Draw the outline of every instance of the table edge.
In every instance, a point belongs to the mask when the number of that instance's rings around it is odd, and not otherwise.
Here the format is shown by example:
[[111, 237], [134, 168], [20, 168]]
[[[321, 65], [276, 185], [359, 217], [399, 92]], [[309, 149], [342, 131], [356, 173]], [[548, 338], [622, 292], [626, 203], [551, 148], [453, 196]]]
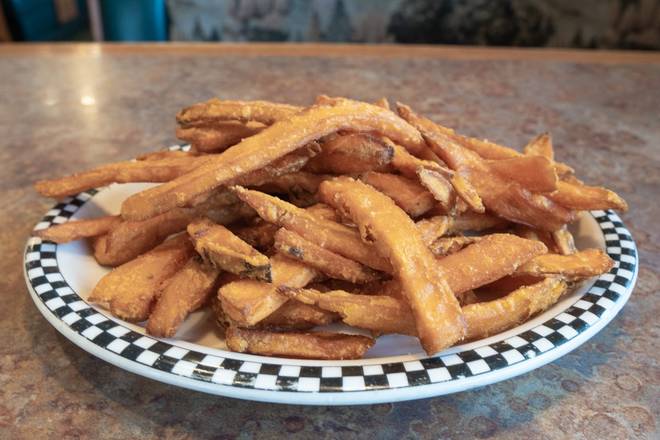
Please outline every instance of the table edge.
[[510, 60], [608, 64], [660, 64], [660, 52], [608, 50], [594, 50], [555, 48], [519, 48], [431, 45], [385, 44], [338, 44], [316, 43], [213, 43], [166, 42], [168, 43], [20, 43], [0, 44], [0, 56], [13, 55], [50, 55], [71, 54], [87, 56], [96, 56], [104, 54], [120, 55], [141, 54], [168, 54], [179, 55], [183, 54], [223, 56], [233, 55], [250, 56], [336, 57], [421, 58], [432, 58], [452, 60]]

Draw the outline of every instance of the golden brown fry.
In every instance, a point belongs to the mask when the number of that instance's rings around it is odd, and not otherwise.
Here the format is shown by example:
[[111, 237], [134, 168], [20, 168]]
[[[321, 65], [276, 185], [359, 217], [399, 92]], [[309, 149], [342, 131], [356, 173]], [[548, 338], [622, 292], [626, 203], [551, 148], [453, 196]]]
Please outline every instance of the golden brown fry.
[[271, 268], [269, 259], [221, 225], [216, 224], [205, 218], [200, 218], [189, 224], [187, 230], [199, 255], [207, 262], [218, 268], [241, 276], [271, 282]]
[[118, 162], [99, 166], [93, 169], [60, 178], [37, 181], [34, 186], [37, 191], [44, 196], [58, 199], [76, 194], [90, 189], [108, 185], [113, 183], [150, 182], [166, 182], [176, 178], [200, 166], [208, 160], [208, 156], [188, 156], [167, 157], [160, 159]]
[[270, 315], [257, 324], [257, 328], [265, 328], [287, 330], [307, 330], [316, 326], [327, 325], [338, 320], [338, 315], [333, 312], [324, 310], [320, 308], [299, 302], [295, 301], [289, 300]]
[[231, 327], [226, 332], [226, 342], [229, 350], [269, 356], [296, 358], [330, 360], [359, 359], [372, 347], [375, 341], [367, 336], [322, 332], [305, 333], [289, 332], [279, 332]]
[[306, 207], [306, 211], [312, 215], [322, 219], [338, 222], [342, 219], [334, 208], [322, 203], [317, 203], [307, 208]]
[[211, 266], [205, 265], [198, 258], [194, 257], [188, 261], [184, 267], [165, 282], [160, 295], [149, 317], [146, 328], [148, 334], [158, 337], [173, 337], [177, 330], [188, 314], [204, 304], [215, 290], [219, 274], [219, 271]]
[[420, 168], [417, 172], [420, 182], [433, 196], [445, 212], [449, 212], [454, 208], [456, 198], [455, 193], [451, 184], [441, 173], [430, 169]]
[[231, 181], [230, 184], [250, 186], [259, 186], [273, 181], [288, 174], [297, 172], [313, 157], [321, 150], [319, 143], [311, 142], [309, 144], [290, 153], [257, 170], [241, 176]]
[[276, 250], [285, 255], [305, 263], [332, 278], [344, 280], [358, 284], [362, 284], [374, 281], [380, 278], [379, 274], [368, 267], [323, 248], [305, 239], [299, 235], [284, 228], [280, 228], [275, 235], [274, 246]]
[[252, 207], [263, 220], [276, 224], [300, 235], [304, 238], [331, 251], [350, 259], [354, 260], [374, 269], [391, 272], [391, 266], [387, 260], [374, 251], [373, 247], [363, 242], [356, 231], [344, 225], [312, 215], [306, 211], [275, 197], [256, 191], [237, 187], [233, 189], [240, 199]]
[[483, 237], [478, 241], [451, 255], [438, 259], [436, 264], [443, 274], [453, 292], [460, 293], [482, 286], [512, 273], [525, 263], [547, 251], [546, 245], [538, 241], [524, 239], [511, 234], [494, 234]]
[[500, 299], [468, 305], [462, 308], [468, 325], [468, 332], [467, 339], [474, 340], [484, 338], [496, 334], [513, 327], [525, 321], [534, 315], [545, 310], [556, 302], [567, 289], [567, 284], [559, 278], [548, 278], [541, 282], [521, 288]]
[[613, 262], [606, 253], [599, 249], [588, 249], [569, 255], [547, 254], [538, 256], [519, 267], [515, 273], [517, 275], [524, 275], [543, 276], [558, 275], [570, 280], [590, 278], [607, 272], [612, 268]]
[[76, 220], [71, 220], [65, 223], [55, 225], [45, 229], [39, 230], [34, 232], [35, 235], [40, 237], [45, 240], [51, 241], [57, 243], [64, 243], [84, 238], [96, 237], [106, 233], [112, 228], [122, 221], [120, 216], [105, 216], [97, 218]]
[[309, 305], [315, 305], [325, 310], [338, 313], [345, 324], [369, 330], [379, 334], [396, 333], [417, 336], [415, 322], [409, 307], [405, 302], [390, 296], [376, 295], [356, 295], [340, 290], [330, 291], [323, 293], [310, 289], [302, 289], [280, 288], [280, 291], [289, 297]]
[[217, 187], [226, 184], [240, 176], [261, 168], [292, 151], [326, 135], [342, 130], [377, 132], [388, 137], [410, 149], [426, 148], [424, 141], [418, 131], [392, 112], [373, 105], [351, 101], [334, 106], [315, 106], [276, 123], [257, 134], [245, 139], [238, 144], [218, 155], [211, 155], [212, 159], [192, 172], [172, 181], [131, 196], [125, 200], [122, 206], [122, 217], [133, 220], [148, 218], [179, 206], [185, 206], [196, 197]]
[[349, 178], [343, 177], [321, 183], [319, 190], [320, 195], [324, 202], [334, 207], [350, 217], [358, 225], [362, 238], [373, 242], [381, 254], [389, 259], [402, 285], [402, 290], [413, 311], [420, 340], [427, 353], [435, 353], [461, 340], [465, 333], [465, 324], [460, 311], [460, 307], [445, 278], [442, 271], [438, 270], [436, 260], [423, 242], [412, 220], [386, 196], [367, 185]]
[[447, 216], [435, 216], [420, 220], [416, 224], [417, 229], [423, 241], [427, 246], [431, 246], [434, 241], [443, 236], [447, 232], [451, 218]]
[[109, 309], [113, 315], [126, 320], [138, 322], [147, 319], [154, 301], [162, 283], [176, 273], [190, 258], [194, 254], [194, 250], [187, 235], [182, 234], [158, 246], [149, 252], [112, 270], [99, 281], [89, 296], [88, 301], [99, 304]]
[[456, 252], [471, 244], [475, 243], [481, 239], [481, 237], [473, 236], [455, 236], [453, 237], [440, 237], [433, 241], [429, 246], [430, 249], [436, 257], [442, 257]]
[[541, 229], [552, 231], [573, 220], [573, 213], [543, 195], [533, 193], [516, 182], [501, 176], [491, 168], [489, 164], [472, 151], [461, 146], [434, 123], [427, 119], [416, 115], [410, 108], [403, 106], [399, 110], [401, 115], [421, 131], [432, 149], [455, 170], [464, 177], [475, 187], [485, 206], [499, 216], [515, 222], [529, 225]]
[[182, 127], [178, 127], [176, 131], [176, 136], [180, 139], [190, 143], [194, 151], [208, 153], [219, 153], [236, 144], [243, 139], [251, 136], [263, 130], [263, 124], [253, 123], [242, 123], [238, 121], [220, 121], [200, 126]]
[[559, 254], [564, 255], [569, 255], [577, 252], [577, 248], [576, 248], [573, 235], [569, 232], [566, 226], [563, 226], [562, 228], [551, 233], [555, 246]]
[[394, 154], [392, 147], [386, 144], [381, 140], [371, 135], [358, 133], [352, 133], [344, 135], [331, 135], [322, 144], [323, 150], [305, 166], [307, 170], [314, 173], [347, 174], [360, 173], [381, 168], [390, 162]]
[[551, 192], [556, 190], [558, 186], [558, 177], [554, 168], [550, 160], [545, 157], [536, 155], [530, 155], [507, 159], [486, 161], [489, 169], [503, 177], [519, 183], [523, 187], [533, 192]]
[[544, 157], [550, 160], [550, 161], [554, 161], [554, 152], [552, 144], [552, 140], [549, 133], [542, 133], [533, 139], [525, 146], [523, 151], [525, 155], [540, 156]]
[[611, 209], [627, 211], [628, 207], [627, 203], [616, 193], [605, 188], [589, 186], [577, 183], [572, 183], [564, 181], [559, 181], [557, 191], [547, 195], [551, 200], [567, 208], [577, 210], [604, 210]]
[[242, 326], [252, 326], [270, 315], [287, 301], [286, 297], [277, 292], [277, 286], [303, 287], [318, 276], [318, 272], [305, 264], [278, 254], [270, 258], [273, 284], [252, 280], [241, 280], [229, 283], [219, 289], [218, 294], [224, 311], [233, 321]]
[[222, 100], [214, 98], [207, 101], [195, 104], [181, 110], [176, 116], [177, 122], [183, 126], [194, 124], [222, 121], [234, 121], [247, 122], [254, 121], [269, 125], [281, 120], [286, 119], [303, 109], [296, 106], [266, 101], [240, 101]]
[[391, 198], [396, 204], [413, 218], [419, 217], [433, 208], [436, 203], [434, 196], [423, 186], [416, 181], [398, 175], [373, 172], [367, 172], [359, 179]]

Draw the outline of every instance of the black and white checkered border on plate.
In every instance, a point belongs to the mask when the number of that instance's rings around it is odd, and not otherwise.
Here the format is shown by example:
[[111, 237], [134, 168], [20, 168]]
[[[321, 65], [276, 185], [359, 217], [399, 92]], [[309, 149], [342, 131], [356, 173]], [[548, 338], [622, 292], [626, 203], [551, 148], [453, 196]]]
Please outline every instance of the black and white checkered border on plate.
[[[183, 348], [133, 331], [94, 309], [76, 294], [61, 274], [56, 257], [57, 244], [30, 237], [26, 248], [25, 261], [26, 276], [36, 295], [35, 301], [40, 301], [54, 315], [72, 331], [89, 340], [99, 348], [130, 362], [165, 373], [203, 382], [259, 390], [303, 392], [346, 392], [396, 389], [459, 380], [507, 368], [559, 348], [598, 322], [604, 313], [626, 299], [622, 297], [635, 279], [637, 260], [636, 247], [631, 235], [614, 212], [595, 211], [591, 213], [600, 226], [605, 239], [607, 253], [616, 262], [611, 271], [599, 277], [583, 296], [566, 310], [536, 327], [499, 342], [451, 354], [403, 362], [341, 366], [311, 366], [296, 364], [295, 360], [279, 360], [284, 363], [255, 362], [238, 358], [229, 351], [222, 357]], [[35, 229], [42, 229], [51, 225], [65, 222], [98, 191], [92, 190], [63, 201], [50, 210]]]

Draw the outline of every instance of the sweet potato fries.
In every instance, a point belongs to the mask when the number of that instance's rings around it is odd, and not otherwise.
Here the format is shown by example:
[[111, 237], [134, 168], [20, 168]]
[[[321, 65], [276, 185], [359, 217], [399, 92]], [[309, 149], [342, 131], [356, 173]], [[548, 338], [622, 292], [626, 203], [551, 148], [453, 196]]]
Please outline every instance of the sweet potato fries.
[[[429, 355], [463, 341], [479, 339], [507, 330], [552, 306], [576, 282], [607, 272], [613, 263], [601, 249], [577, 249], [567, 226], [585, 209], [628, 209], [624, 199], [606, 188], [587, 186], [575, 177], [573, 168], [556, 160], [549, 133], [539, 134], [520, 152], [498, 144], [468, 137], [435, 123], [400, 102], [393, 111], [385, 99], [373, 104], [321, 95], [308, 107], [262, 101], [229, 101], [214, 99], [187, 107], [177, 114], [177, 135], [192, 144], [190, 151], [153, 152], [65, 177], [36, 182], [35, 188], [46, 197], [61, 198], [100, 186], [133, 182], [153, 182], [161, 184], [129, 196], [118, 213], [94, 219], [74, 220], [35, 232], [44, 240], [59, 243], [89, 238], [98, 263], [114, 269], [100, 280], [87, 299], [122, 319], [145, 323], [147, 333], [160, 337], [173, 337], [190, 312], [210, 305], [213, 319], [225, 329], [227, 347], [234, 351], [273, 356], [319, 359], [353, 359], [362, 357], [382, 334], [397, 333], [416, 337]], [[337, 321], [370, 333], [372, 337], [313, 329]]]

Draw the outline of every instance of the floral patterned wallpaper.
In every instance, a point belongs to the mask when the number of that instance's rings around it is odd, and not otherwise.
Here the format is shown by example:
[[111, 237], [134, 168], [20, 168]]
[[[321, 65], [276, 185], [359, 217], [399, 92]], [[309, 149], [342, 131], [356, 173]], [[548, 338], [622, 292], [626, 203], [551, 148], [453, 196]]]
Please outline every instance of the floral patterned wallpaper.
[[537, 46], [660, 50], [660, 0], [391, 0], [167, 0], [170, 19], [170, 38], [175, 40], [374, 42], [429, 43], [513, 46]]

